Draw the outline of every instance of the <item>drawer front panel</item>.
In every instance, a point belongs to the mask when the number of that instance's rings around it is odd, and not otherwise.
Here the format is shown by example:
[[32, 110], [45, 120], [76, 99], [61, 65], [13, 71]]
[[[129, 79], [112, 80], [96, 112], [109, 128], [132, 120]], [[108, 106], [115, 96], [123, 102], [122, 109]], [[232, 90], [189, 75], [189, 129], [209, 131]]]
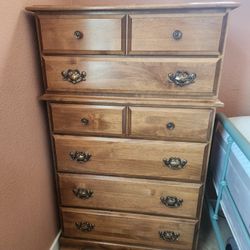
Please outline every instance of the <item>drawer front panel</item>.
[[200, 190], [200, 184], [189, 184], [173, 182], [146, 180], [129, 178], [83, 175], [59, 174], [59, 181], [61, 196], [61, 201], [63, 206], [70, 206], [103, 209], [133, 212], [169, 215], [183, 217], [196, 218], [197, 207]]
[[[196, 143], [174, 142], [152, 141], [109, 138], [87, 137], [66, 136], [54, 135], [55, 146], [57, 158], [57, 167], [59, 171], [83, 173], [94, 173], [108, 175], [137, 176], [158, 178], [176, 180], [185, 180], [200, 181], [202, 173], [203, 164], [206, 162], [207, 152], [207, 144]], [[86, 162], [80, 162], [72, 160], [71, 153], [75, 154], [77, 152], [88, 153], [92, 157]]]
[[[185, 250], [192, 249], [192, 241], [194, 236], [196, 221], [155, 216], [139, 215], [135, 214], [121, 213], [80, 209], [72, 209], [62, 208], [63, 226], [63, 236], [87, 239], [96, 240], [102, 239], [103, 241], [107, 241], [123, 243], [137, 244], [154, 247], [162, 247], [172, 249], [181, 249]], [[179, 235], [177, 241], [177, 236], [173, 236], [176, 240], [171, 241], [167, 241], [160, 238], [160, 233], [164, 235], [164, 232], [172, 232]]]
[[[116, 93], [146, 94], [171, 95], [215, 95], [217, 86], [217, 71], [220, 61], [216, 58], [144, 58], [101, 58], [79, 57], [52, 57], [48, 56], [43, 58], [46, 70], [47, 84], [47, 90], [52, 91], [91, 92]], [[79, 74], [79, 83], [72, 83], [72, 79], [65, 77], [69, 70], [77, 70], [83, 73], [85, 77], [81, 79]]]
[[53, 128], [53, 132], [66, 133], [89, 134], [97, 134], [122, 135], [123, 131], [123, 114], [125, 111], [124, 107], [104, 106], [85, 105], [71, 104], [56, 104], [54, 103], [50, 105], [52, 118]]
[[129, 20], [130, 26], [130, 54], [145, 53], [161, 53], [163, 54], [168, 52], [177, 53], [208, 53], [218, 53], [219, 50], [220, 38], [222, 30], [223, 14], [208, 14], [204, 15], [198, 14], [178, 14], [146, 15], [148, 16], [140, 15], [131, 15]]
[[101, 54], [105, 54], [109, 53], [116, 54], [120, 54], [124, 53], [125, 47], [125, 22], [126, 24], [125, 16], [121, 15], [90, 15], [92, 16], [84, 15], [60, 15], [56, 16], [46, 15], [40, 15], [39, 19], [41, 35], [42, 48], [45, 53], [53, 52], [54, 53]]
[[175, 140], [194, 141], [202, 141], [204, 142], [210, 139], [211, 124], [213, 112], [212, 110], [169, 108], [154, 108], [134, 107], [130, 107], [131, 119], [131, 123], [130, 132], [131, 136], [147, 138], [154, 138]]

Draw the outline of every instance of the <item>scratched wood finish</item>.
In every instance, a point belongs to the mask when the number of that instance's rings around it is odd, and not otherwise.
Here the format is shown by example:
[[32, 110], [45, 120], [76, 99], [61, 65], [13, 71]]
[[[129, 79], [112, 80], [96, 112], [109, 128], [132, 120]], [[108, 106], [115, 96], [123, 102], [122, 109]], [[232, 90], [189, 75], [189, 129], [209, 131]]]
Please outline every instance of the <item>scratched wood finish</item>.
[[[185, 13], [179, 14], [170, 13], [172, 14], [153, 15], [155, 14], [141, 15], [129, 15], [130, 37], [130, 42], [129, 46], [130, 50], [130, 54], [150, 53], [155, 52], [159, 53], [170, 52], [189, 52], [191, 53], [197, 51], [210, 53], [213, 52], [218, 53], [224, 13], [202, 14], [189, 14]], [[173, 39], [173, 32], [176, 30], [181, 31], [183, 36], [178, 40]]]
[[[171, 142], [144, 140], [109, 138], [86, 137], [54, 135], [55, 146], [57, 159], [57, 169], [60, 171], [80, 173], [92, 173], [110, 175], [150, 177], [174, 180], [200, 181], [202, 172], [203, 164], [206, 158], [206, 151], [207, 143], [197, 143]], [[163, 159], [165, 158], [169, 159], [171, 157], [177, 157], [187, 161], [187, 163], [183, 169], [179, 170], [173, 170], [169, 168], [163, 163]], [[74, 151], [87, 152], [92, 155], [90, 161], [83, 163], [79, 163], [71, 160], [69, 153]]]
[[[153, 247], [165, 248], [174, 249], [191, 250], [197, 221], [193, 220], [171, 218], [155, 216], [116, 212], [100, 211], [87, 209], [83, 209], [61, 208], [63, 219], [63, 227], [64, 229], [63, 236], [87, 239], [108, 241], [116, 243], [129, 244], [135, 244]], [[159, 234], [160, 231], [173, 231], [180, 234], [178, 241], [171, 242], [160, 239]], [[75, 225], [76, 222], [88, 222], [95, 225], [93, 230], [90, 232], [84, 232], [77, 229]]]
[[[85, 134], [92, 133], [96, 134], [98, 133], [114, 135], [122, 135], [123, 131], [123, 117], [124, 107], [88, 105], [61, 104], [60, 104], [54, 103], [50, 105], [51, 109], [52, 116], [53, 128], [54, 132], [69, 133], [81, 133]], [[83, 119], [87, 120], [87, 124], [84, 124], [81, 120]]]
[[[213, 111], [208, 109], [195, 109], [161, 108], [129, 107], [131, 120], [130, 135], [136, 137], [166, 139], [176, 140], [195, 141], [200, 141], [204, 142], [209, 139], [210, 135], [211, 118], [213, 114]], [[170, 129], [166, 127], [170, 123], [174, 123], [174, 128]]]
[[[88, 54], [120, 54], [124, 53], [125, 47], [125, 19], [124, 15], [76, 15], [39, 15], [39, 20], [41, 32], [42, 48], [43, 52], [48, 53], [48, 52], [59, 53], [70, 53], [74, 52]], [[82, 32], [82, 38], [78, 39], [73, 35], [76, 30]]]
[[[80, 207], [102, 209], [123, 211], [128, 212], [147, 213], [163, 215], [168, 215], [182, 217], [196, 218], [197, 214], [198, 197], [199, 197], [201, 185], [199, 184], [188, 184], [177, 182], [172, 182], [148, 180], [129, 178], [114, 177], [89, 175], [59, 174], [59, 183], [61, 195], [61, 202], [62, 206]], [[176, 208], [168, 207], [161, 202], [161, 197], [168, 197], [166, 196], [174, 197], [183, 200], [182, 205]], [[90, 190], [93, 192], [92, 196], [88, 199], [81, 199], [74, 194], [72, 190], [80, 188]]]
[[157, 250], [154, 248], [142, 246], [129, 245], [113, 243], [103, 242], [85, 240], [81, 239], [76, 239], [60, 237], [60, 250]]
[[[147, 58], [139, 57], [125, 58], [121, 57], [117, 58], [91, 57], [64, 57], [46, 56], [43, 57], [46, 73], [48, 91], [80, 92], [111, 93], [148, 94], [155, 95], [194, 95], [198, 96], [205, 95], [215, 95], [217, 92], [217, 71], [221, 61], [216, 58], [169, 58], [153, 57]], [[189, 73], [195, 73], [197, 77], [192, 84], [181, 87], [176, 85], [169, 80], [168, 74], [177, 72], [178, 71], [186, 71]], [[63, 79], [61, 72], [69, 69], [76, 69], [87, 72], [86, 80], [76, 84], [73, 84]]]

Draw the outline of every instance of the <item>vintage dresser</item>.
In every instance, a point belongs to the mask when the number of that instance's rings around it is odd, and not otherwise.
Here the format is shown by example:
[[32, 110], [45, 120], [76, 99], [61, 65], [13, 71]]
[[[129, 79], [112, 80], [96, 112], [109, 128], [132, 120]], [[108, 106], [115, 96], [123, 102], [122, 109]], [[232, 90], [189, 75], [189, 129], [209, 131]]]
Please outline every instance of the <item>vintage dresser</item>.
[[198, 2], [186, 1], [167, 1], [163, 4], [137, 5], [121, 5], [121, 0], [115, 5], [98, 5], [36, 6], [26, 7], [35, 15], [45, 92], [41, 97], [47, 104], [56, 180], [62, 235], [60, 239], [61, 249], [97, 250], [102, 249], [119, 250], [180, 249], [185, 250], [196, 249], [200, 222], [206, 176], [215, 111], [222, 103], [217, 99], [226, 33], [228, 13], [239, 4], [233, 1], [202, 1]]

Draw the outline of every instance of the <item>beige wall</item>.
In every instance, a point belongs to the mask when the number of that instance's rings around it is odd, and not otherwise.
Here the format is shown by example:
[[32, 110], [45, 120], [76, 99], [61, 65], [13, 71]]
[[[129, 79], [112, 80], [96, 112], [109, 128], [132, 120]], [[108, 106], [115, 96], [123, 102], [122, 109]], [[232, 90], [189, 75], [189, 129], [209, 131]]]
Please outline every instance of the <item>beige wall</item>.
[[221, 110], [230, 116], [245, 115], [250, 115], [250, 0], [241, 0], [241, 6], [237, 9], [232, 12], [230, 17], [228, 35], [221, 81], [220, 95], [220, 99], [225, 103], [225, 107]]
[[[36, 44], [32, 17], [23, 12], [25, 6], [32, 4], [61, 3], [73, 1], [45, 0], [7, 0], [0, 3], [0, 13], [1, 17], [0, 30], [0, 120], [1, 127], [0, 134], [0, 150], [1, 154], [0, 165], [1, 172], [0, 177], [0, 217], [1, 221], [0, 232], [0, 249], [9, 250], [47, 250], [55, 236], [57, 232], [57, 221], [51, 163], [50, 147], [48, 141], [48, 131], [43, 103], [38, 102], [37, 98], [41, 93], [41, 79], [38, 61]], [[225, 103], [225, 112], [230, 115], [250, 114], [250, 85], [248, 75], [250, 64], [250, 32], [249, 19], [250, 1], [242, 0], [243, 6], [232, 14], [223, 72], [220, 97]], [[145, 2], [152, 2], [152, 0], [145, 0]], [[86, 1], [75, 1], [82, 3]]]

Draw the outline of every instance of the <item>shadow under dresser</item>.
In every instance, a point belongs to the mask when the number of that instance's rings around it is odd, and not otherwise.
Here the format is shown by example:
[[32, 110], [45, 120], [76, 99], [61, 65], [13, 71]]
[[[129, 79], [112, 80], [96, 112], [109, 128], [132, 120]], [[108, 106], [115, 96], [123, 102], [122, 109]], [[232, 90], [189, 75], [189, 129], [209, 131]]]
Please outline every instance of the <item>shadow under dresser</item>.
[[26, 7], [35, 15], [44, 85], [44, 93], [40, 99], [46, 101], [49, 120], [62, 232], [60, 243], [61, 249], [97, 250], [102, 249], [132, 250], [175, 249], [189, 250], [197, 248], [197, 243], [210, 146], [216, 107], [223, 106], [217, 98], [229, 10], [238, 6], [238, 2], [230, 1], [182, 1], [167, 1], [160, 5], [128, 5], [36, 6]]

